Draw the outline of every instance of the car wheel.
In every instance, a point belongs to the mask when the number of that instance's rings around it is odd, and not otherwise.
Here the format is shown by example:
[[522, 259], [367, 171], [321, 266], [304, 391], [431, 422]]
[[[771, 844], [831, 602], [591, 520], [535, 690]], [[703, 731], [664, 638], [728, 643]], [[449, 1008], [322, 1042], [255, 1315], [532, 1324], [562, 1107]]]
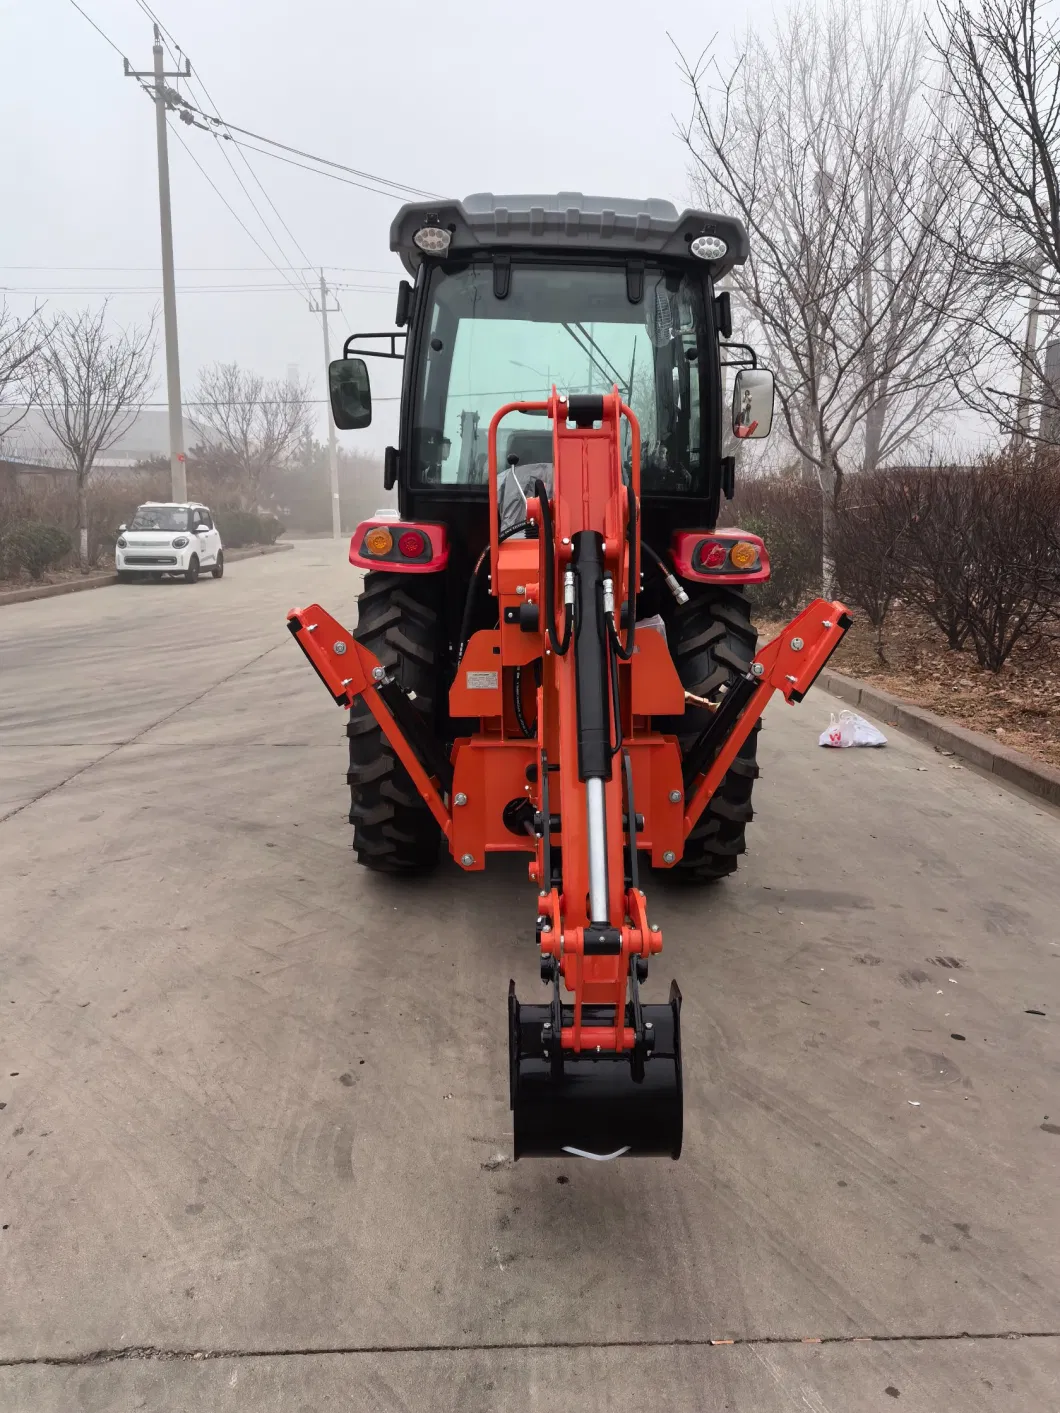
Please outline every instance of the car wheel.
[[211, 570], [212, 576], [216, 579], [223, 577], [224, 569], [224, 562], [223, 551], [219, 550], [217, 554], [216, 562]]
[[184, 578], [187, 583], [196, 583], [199, 577], [200, 567], [199, 558], [194, 554], [189, 561], [188, 567], [184, 573]]

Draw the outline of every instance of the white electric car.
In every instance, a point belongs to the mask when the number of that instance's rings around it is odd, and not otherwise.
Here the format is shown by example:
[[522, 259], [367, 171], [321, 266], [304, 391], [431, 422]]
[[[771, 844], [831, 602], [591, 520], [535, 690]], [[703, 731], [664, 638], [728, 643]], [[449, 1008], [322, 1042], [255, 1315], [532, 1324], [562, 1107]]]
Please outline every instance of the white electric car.
[[224, 568], [223, 547], [211, 513], [207, 507], [196, 503], [160, 503], [148, 502], [140, 506], [130, 524], [120, 526], [115, 553], [115, 566], [119, 579], [128, 580], [142, 576], [161, 579], [164, 574], [179, 576], [192, 583], [198, 579], [201, 571], [209, 570], [215, 578], [221, 578]]

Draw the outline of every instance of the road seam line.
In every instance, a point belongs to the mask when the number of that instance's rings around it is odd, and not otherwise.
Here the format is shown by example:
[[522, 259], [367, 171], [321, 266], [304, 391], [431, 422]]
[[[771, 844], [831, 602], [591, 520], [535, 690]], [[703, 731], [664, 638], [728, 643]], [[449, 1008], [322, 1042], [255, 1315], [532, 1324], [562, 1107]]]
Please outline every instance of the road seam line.
[[221, 1359], [301, 1358], [331, 1356], [507, 1352], [572, 1350], [714, 1348], [769, 1346], [844, 1345], [856, 1343], [890, 1344], [909, 1343], [938, 1343], [968, 1341], [994, 1342], [1024, 1339], [1060, 1339], [1060, 1330], [1039, 1331], [1007, 1331], [804, 1336], [793, 1335], [716, 1338], [633, 1339], [565, 1341], [499, 1341], [495, 1342], [386, 1345], [344, 1345], [242, 1349], [184, 1349], [148, 1346], [98, 1350], [82, 1354], [0, 1357], [0, 1368], [37, 1366], [76, 1367], [133, 1360], [198, 1362]]

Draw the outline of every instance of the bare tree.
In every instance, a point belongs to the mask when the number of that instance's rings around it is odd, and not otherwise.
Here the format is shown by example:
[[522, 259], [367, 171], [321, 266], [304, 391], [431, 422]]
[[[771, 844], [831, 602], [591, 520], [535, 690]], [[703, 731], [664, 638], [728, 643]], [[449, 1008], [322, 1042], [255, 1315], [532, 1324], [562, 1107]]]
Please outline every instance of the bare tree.
[[62, 448], [76, 476], [80, 563], [86, 573], [89, 566], [87, 488], [97, 457], [119, 439], [139, 414], [152, 380], [155, 346], [155, 317], [146, 326], [107, 331], [107, 301], [98, 310], [59, 315], [50, 327], [48, 340], [41, 351], [34, 393], [46, 425]]
[[1036, 0], [983, 0], [975, 5], [941, 0], [932, 42], [948, 73], [959, 125], [951, 140], [954, 157], [979, 192], [985, 216], [976, 241], [966, 241], [961, 252], [971, 277], [987, 279], [993, 296], [983, 315], [996, 358], [961, 385], [971, 406], [994, 417], [1002, 428], [1020, 438], [1033, 435], [1035, 412], [1048, 407], [1052, 398], [1045, 369], [1045, 347], [1060, 328], [1060, 21], [1046, 19]]
[[681, 63], [693, 98], [693, 115], [682, 132], [694, 160], [693, 181], [706, 204], [740, 215], [750, 234], [751, 260], [734, 272], [734, 287], [776, 366], [784, 429], [800, 458], [821, 482], [824, 524], [822, 577], [826, 593], [832, 589], [831, 528], [842, 476], [850, 469], [874, 469], [919, 436], [928, 422], [954, 401], [953, 366], [973, 354], [965, 332], [980, 295], [973, 281], [963, 281], [953, 236], [969, 218], [963, 171], [951, 158], [946, 126], [922, 99], [927, 60], [920, 22], [910, 5], [859, 7], [851, 0], [829, 0], [820, 12], [796, 7], [776, 21], [770, 40], [748, 34], [728, 75], [714, 65]]
[[234, 475], [246, 508], [257, 509], [267, 480], [288, 465], [301, 448], [309, 430], [308, 386], [281, 380], [270, 380], [232, 364], [216, 364], [201, 371], [188, 415], [205, 446]]
[[47, 337], [47, 328], [38, 305], [28, 316], [18, 317], [5, 303], [0, 303], [0, 441], [22, 421], [30, 408], [32, 377], [34, 363]]

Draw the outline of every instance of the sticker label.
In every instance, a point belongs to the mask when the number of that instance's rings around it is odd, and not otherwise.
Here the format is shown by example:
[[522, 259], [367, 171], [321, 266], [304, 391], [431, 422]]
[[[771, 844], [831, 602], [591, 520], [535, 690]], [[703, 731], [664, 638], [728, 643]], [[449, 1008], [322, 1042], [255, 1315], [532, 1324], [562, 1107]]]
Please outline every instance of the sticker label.
[[466, 671], [466, 687], [470, 690], [498, 690], [499, 682], [498, 673], [494, 671], [470, 671]]

